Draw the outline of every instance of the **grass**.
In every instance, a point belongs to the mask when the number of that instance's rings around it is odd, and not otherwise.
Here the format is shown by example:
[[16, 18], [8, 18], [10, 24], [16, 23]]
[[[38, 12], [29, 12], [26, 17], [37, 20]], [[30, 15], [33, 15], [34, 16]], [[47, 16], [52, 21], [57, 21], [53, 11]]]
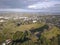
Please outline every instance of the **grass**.
[[40, 23], [34, 23], [34, 24], [22, 25], [21, 25], [18, 27], [15, 28], [17, 29], [13, 31], [23, 31], [27, 30], [34, 29], [41, 27], [45, 24], [43, 23], [38, 24]]
[[44, 37], [46, 37], [48, 39], [52, 39], [50, 38], [55, 37], [59, 34], [60, 36], [60, 29], [54, 26], [53, 28], [48, 31], [43, 32], [42, 35], [44, 35]]
[[7, 32], [11, 32], [22, 31], [33, 29], [34, 29], [44, 26], [45, 23], [39, 23], [27, 24], [22, 25], [18, 26], [14, 23], [9, 23], [11, 22], [7, 23], [6, 23], [3, 28], [4, 32], [9, 33]]

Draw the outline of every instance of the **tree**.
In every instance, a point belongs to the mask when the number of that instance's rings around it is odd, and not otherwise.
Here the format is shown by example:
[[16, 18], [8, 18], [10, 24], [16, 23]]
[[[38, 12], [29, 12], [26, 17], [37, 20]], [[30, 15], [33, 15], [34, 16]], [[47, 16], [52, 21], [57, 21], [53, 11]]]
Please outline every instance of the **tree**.
[[19, 39], [20, 40], [22, 38], [23, 32], [17, 31], [13, 36], [13, 40], [18, 40]]
[[60, 45], [60, 35], [57, 36], [58, 40], [58, 45]]

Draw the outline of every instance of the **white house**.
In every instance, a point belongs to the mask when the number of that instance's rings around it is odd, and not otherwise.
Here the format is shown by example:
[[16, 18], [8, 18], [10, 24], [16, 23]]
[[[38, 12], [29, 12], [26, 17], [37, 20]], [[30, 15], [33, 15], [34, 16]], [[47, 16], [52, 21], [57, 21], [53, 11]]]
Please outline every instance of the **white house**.
[[4, 20], [0, 20], [0, 22], [4, 22]]
[[33, 19], [33, 23], [36, 23], [38, 21], [34, 20]]
[[9, 45], [7, 44], [11, 43], [12, 40], [11, 39], [7, 39], [6, 41], [1, 44], [4, 45]]
[[2, 43], [2, 45], [6, 45], [6, 43]]
[[8, 39], [4, 42], [6, 42], [6, 44], [8, 44], [13, 40], [10, 39]]

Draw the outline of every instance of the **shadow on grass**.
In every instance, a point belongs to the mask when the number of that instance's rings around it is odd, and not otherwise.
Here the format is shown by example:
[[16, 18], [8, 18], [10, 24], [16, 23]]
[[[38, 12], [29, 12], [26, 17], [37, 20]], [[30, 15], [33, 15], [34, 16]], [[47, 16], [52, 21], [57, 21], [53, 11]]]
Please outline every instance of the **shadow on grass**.
[[43, 25], [45, 26], [35, 29], [33, 29], [29, 30], [33, 33], [36, 32], [40, 32], [38, 31], [42, 32], [46, 29], [47, 31], [49, 28], [49, 26], [48, 25]]

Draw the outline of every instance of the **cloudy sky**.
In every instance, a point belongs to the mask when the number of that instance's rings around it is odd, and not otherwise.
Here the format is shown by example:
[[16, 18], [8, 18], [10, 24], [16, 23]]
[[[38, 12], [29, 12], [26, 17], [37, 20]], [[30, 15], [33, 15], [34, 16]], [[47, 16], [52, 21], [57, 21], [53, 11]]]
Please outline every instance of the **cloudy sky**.
[[16, 11], [20, 12], [18, 11], [25, 12], [50, 12], [59, 13], [60, 11], [60, 0], [0, 0], [0, 11]]

